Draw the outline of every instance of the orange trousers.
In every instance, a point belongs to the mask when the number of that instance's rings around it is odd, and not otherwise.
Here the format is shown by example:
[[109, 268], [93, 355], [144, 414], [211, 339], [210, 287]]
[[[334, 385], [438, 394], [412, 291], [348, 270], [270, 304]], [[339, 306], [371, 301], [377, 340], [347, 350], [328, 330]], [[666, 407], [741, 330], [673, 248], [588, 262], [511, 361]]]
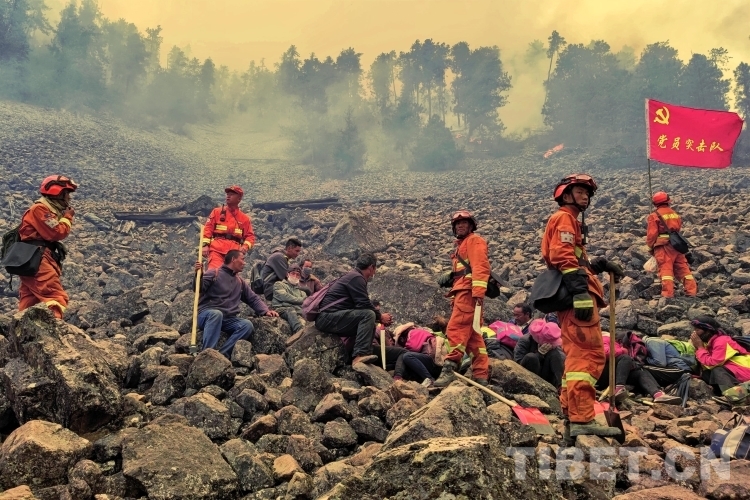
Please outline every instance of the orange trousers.
[[57, 318], [62, 319], [69, 300], [68, 294], [64, 291], [60, 279], [61, 272], [59, 267], [50, 254], [48, 249], [46, 250], [41, 262], [39, 270], [35, 276], [20, 276], [21, 284], [19, 290], [19, 311], [22, 311], [30, 307], [39, 303], [45, 303]]
[[448, 354], [445, 359], [453, 362], [460, 366], [464, 354], [468, 352], [472, 359], [472, 375], [474, 379], [482, 379], [487, 380], [489, 375], [488, 368], [489, 364], [486, 347], [481, 333], [473, 331], [473, 323], [475, 308], [475, 300], [472, 296], [471, 290], [463, 290], [457, 292], [454, 297], [452, 313], [446, 329], [446, 333], [449, 343]]
[[697, 284], [692, 274], [686, 259], [685, 255], [678, 252], [670, 245], [662, 245], [654, 248], [654, 255], [658, 264], [658, 270], [661, 281], [662, 290], [661, 295], [664, 297], [674, 297], [674, 282], [675, 278], [682, 282], [687, 296], [695, 296], [697, 293]]
[[587, 322], [576, 320], [573, 309], [557, 312], [561, 327], [563, 350], [566, 356], [560, 396], [560, 400], [563, 413], [567, 415], [572, 423], [583, 423], [591, 421], [595, 416], [594, 404], [596, 399], [595, 385], [603, 370], [605, 362], [605, 358], [598, 310], [595, 306], [592, 319]]
[[224, 263], [225, 255], [214, 251], [209, 251], [209, 255], [207, 261], [207, 270], [220, 268]]

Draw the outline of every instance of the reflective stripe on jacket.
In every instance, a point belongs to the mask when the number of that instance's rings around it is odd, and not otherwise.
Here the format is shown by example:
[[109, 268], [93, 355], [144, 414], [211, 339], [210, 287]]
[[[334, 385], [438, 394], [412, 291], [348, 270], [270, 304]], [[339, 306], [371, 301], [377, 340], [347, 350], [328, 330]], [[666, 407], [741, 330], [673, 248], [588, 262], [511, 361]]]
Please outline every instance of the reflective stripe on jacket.
[[665, 245], [669, 243], [669, 231], [680, 231], [682, 227], [681, 217], [668, 206], [659, 206], [656, 211], [651, 213], [647, 219], [647, 232], [646, 241], [647, 245], [651, 250], [655, 247]]
[[[484, 298], [490, 274], [490, 268], [487, 243], [482, 237], [475, 233], [471, 233], [463, 239], [455, 241], [456, 249], [452, 257], [452, 270], [456, 275], [449, 296], [459, 291], [471, 289], [473, 298]], [[468, 265], [471, 271], [470, 273], [455, 255], [460, 256]]]

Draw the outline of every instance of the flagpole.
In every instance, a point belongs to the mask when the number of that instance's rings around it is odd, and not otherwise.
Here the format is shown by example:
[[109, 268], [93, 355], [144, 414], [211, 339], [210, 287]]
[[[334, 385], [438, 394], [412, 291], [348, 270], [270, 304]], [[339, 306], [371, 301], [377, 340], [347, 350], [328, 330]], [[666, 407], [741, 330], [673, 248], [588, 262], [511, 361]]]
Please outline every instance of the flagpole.
[[651, 162], [650, 158], [647, 158], [648, 166], [648, 180], [650, 196], [651, 200], [653, 197], [652, 181], [651, 168]]

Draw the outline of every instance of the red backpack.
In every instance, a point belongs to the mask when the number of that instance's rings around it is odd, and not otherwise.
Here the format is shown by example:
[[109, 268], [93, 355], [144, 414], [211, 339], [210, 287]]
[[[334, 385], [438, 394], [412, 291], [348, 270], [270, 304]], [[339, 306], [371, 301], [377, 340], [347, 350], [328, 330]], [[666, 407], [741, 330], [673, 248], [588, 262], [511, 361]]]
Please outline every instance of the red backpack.
[[319, 313], [320, 313], [346, 299], [346, 297], [336, 300], [322, 308], [319, 306], [330, 288], [338, 279], [338, 278], [323, 286], [319, 291], [318, 291], [306, 298], [304, 300], [301, 307], [302, 311], [302, 317], [307, 321], [315, 321]]

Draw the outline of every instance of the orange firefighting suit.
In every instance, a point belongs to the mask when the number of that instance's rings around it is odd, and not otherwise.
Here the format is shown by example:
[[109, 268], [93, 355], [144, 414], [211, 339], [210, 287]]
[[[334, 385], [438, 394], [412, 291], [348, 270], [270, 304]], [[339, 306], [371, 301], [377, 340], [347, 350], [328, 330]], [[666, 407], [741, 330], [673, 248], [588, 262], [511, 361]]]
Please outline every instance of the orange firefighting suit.
[[[463, 239], [455, 241], [456, 249], [452, 257], [452, 269], [454, 273], [454, 279], [452, 288], [448, 295], [452, 300], [452, 313], [446, 329], [446, 333], [449, 344], [449, 352], [445, 359], [453, 362], [460, 366], [464, 354], [468, 351], [472, 359], [472, 375], [474, 379], [488, 379], [488, 359], [486, 347], [481, 332], [473, 331], [473, 322], [475, 310], [476, 299], [484, 299], [490, 274], [490, 269], [487, 244], [483, 238], [473, 232]], [[456, 256], [457, 253], [468, 265], [470, 269], [466, 269]]]
[[647, 220], [647, 231], [646, 242], [657, 261], [659, 275], [661, 280], [663, 297], [674, 297], [674, 281], [675, 277], [682, 282], [687, 296], [695, 296], [697, 292], [697, 284], [691, 272], [685, 256], [675, 250], [669, 242], [669, 231], [681, 231], [682, 224], [680, 216], [667, 205], [659, 205], [655, 211], [650, 214]]
[[588, 277], [588, 291], [594, 302], [593, 316], [589, 322], [576, 319], [573, 308], [558, 312], [562, 335], [563, 350], [566, 356], [560, 399], [562, 409], [572, 423], [586, 423], [595, 418], [594, 406], [596, 394], [595, 385], [603, 370], [605, 359], [598, 307], [605, 307], [603, 287], [591, 270], [582, 240], [581, 225], [577, 218], [578, 209], [568, 205], [562, 207], [549, 219], [542, 242], [542, 255], [548, 266], [557, 269], [563, 273], [576, 272], [581, 268], [586, 270]]
[[223, 264], [226, 254], [231, 250], [239, 250], [244, 247], [249, 253], [254, 244], [255, 238], [250, 217], [240, 210], [222, 206], [214, 209], [211, 213], [203, 231], [202, 245], [209, 245], [208, 269], [220, 268]]
[[[49, 248], [45, 248], [39, 269], [35, 276], [20, 276], [21, 283], [19, 291], [19, 311], [24, 310], [38, 303], [45, 303], [57, 318], [62, 318], [68, 303], [69, 297], [63, 288], [60, 280], [61, 268], [54, 259]], [[69, 235], [72, 225], [72, 220], [64, 217], [60, 211], [51, 205], [47, 199], [43, 197], [33, 204], [23, 215], [19, 232], [22, 241], [35, 240], [44, 240], [50, 242], [61, 241]]]

